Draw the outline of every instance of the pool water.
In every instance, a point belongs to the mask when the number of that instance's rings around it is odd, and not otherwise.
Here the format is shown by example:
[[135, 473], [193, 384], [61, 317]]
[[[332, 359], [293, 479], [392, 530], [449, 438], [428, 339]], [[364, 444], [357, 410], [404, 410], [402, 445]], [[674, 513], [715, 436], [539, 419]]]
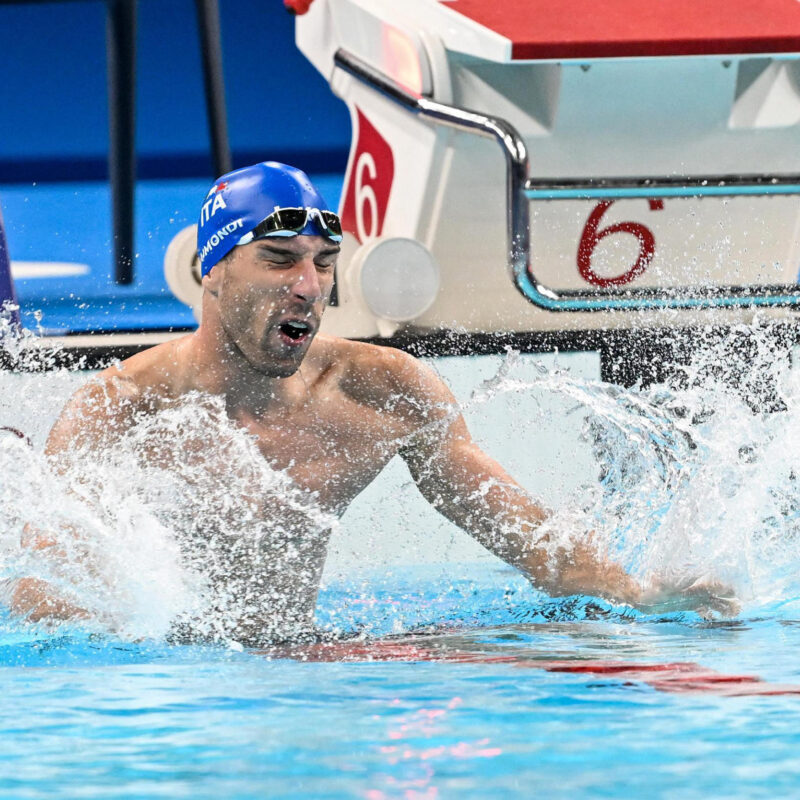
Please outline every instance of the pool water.
[[[369, 645], [352, 646], [354, 662], [306, 661], [299, 649], [292, 658], [219, 648], [171, 647], [153, 642], [127, 643], [103, 637], [18, 635], [3, 644], [2, 769], [0, 791], [4, 797], [302, 797], [323, 798], [522, 797], [751, 797], [793, 795], [797, 786], [800, 695], [732, 696], [715, 688], [678, 691], [651, 686], [639, 675], [604, 674], [599, 667], [621, 661], [645, 665], [688, 660], [727, 675], [756, 675], [770, 683], [800, 683], [794, 647], [800, 646], [800, 627], [790, 620], [767, 619], [708, 625], [689, 618], [653, 621], [616, 615], [576, 621], [507, 623], [502, 612], [496, 626], [474, 627], [398, 640], [384, 660], [370, 661]], [[591, 665], [596, 671], [572, 673], [536, 667], [553, 662]], [[471, 600], [475, 608], [494, 601], [473, 584]], [[574, 604], [568, 609], [549, 608], [553, 617], [583, 616]], [[467, 652], [474, 661], [447, 661]], [[336, 657], [347, 657], [344, 643]], [[377, 659], [388, 654], [375, 647]]]
[[79, 599], [99, 604], [113, 625], [45, 627], [0, 617], [0, 761], [0, 796], [21, 798], [278, 797], [340, 798], [585, 797], [649, 796], [670, 798], [791, 796], [800, 778], [800, 668], [795, 655], [800, 635], [800, 492], [795, 479], [800, 441], [800, 374], [765, 354], [752, 369], [777, 372], [783, 411], [763, 413], [699, 368], [679, 387], [625, 391], [597, 382], [597, 356], [586, 354], [439, 359], [434, 365], [450, 383], [480, 444], [554, 509], [554, 536], [588, 530], [638, 578], [709, 576], [730, 585], [742, 602], [742, 613], [733, 621], [684, 611], [649, 616], [593, 598], [546, 598], [423, 504], [399, 461], [361, 495], [334, 532], [316, 615], [317, 624], [335, 636], [331, 643], [246, 649], [232, 640], [215, 645], [170, 645], [168, 616], [195, 598], [174, 555], [158, 496], [138, 491], [163, 479], [122, 460], [85, 473], [101, 486], [102, 514], [79, 511], [40, 456], [43, 443], [57, 409], [83, 376], [67, 373], [0, 375], [2, 423], [24, 429], [34, 445], [0, 436], [2, 578], [42, 567], [18, 551], [22, 521], [82, 521], [96, 534], [115, 581], [114, 591], [99, 592], [77, 560], [65, 578]]

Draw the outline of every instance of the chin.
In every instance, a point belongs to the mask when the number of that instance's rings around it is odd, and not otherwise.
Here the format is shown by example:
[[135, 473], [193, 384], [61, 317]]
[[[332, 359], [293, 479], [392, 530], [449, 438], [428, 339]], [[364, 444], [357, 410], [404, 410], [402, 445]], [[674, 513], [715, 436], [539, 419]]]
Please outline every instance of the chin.
[[272, 347], [267, 344], [260, 347], [250, 345], [246, 348], [241, 345], [235, 346], [241, 356], [253, 370], [269, 378], [287, 378], [296, 373], [300, 367], [307, 353], [307, 348], [303, 348], [301, 352], [288, 353], [284, 350]]
[[267, 377], [281, 378], [288, 378], [297, 372], [300, 366], [299, 362], [295, 364], [279, 365], [271, 364], [261, 370]]
[[259, 372], [268, 377], [275, 378], [286, 378], [291, 376], [297, 372], [302, 362], [303, 357], [296, 359], [271, 359], [268, 357], [260, 359], [257, 361], [251, 361], [251, 366]]

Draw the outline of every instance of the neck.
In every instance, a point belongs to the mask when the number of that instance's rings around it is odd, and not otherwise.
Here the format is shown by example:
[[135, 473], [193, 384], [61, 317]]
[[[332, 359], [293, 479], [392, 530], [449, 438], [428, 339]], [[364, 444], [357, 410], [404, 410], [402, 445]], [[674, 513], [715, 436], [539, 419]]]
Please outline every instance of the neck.
[[219, 321], [215, 308], [211, 309], [205, 308], [200, 328], [186, 340], [188, 362], [191, 366], [191, 389], [215, 395], [224, 395], [228, 406], [246, 408], [254, 411], [297, 404], [298, 400], [307, 396], [307, 386], [299, 370], [289, 377], [273, 377], [253, 368], [238, 348], [228, 337]]

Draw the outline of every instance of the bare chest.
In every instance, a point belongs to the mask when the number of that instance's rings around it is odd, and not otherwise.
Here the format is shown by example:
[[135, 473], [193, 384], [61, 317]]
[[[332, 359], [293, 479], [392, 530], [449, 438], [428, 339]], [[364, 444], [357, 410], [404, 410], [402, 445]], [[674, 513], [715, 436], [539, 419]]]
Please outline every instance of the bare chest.
[[286, 471], [298, 487], [315, 494], [323, 507], [341, 513], [347, 506], [380, 472], [401, 447], [405, 431], [386, 414], [344, 400], [320, 401], [286, 415], [265, 415], [259, 418], [248, 415], [238, 415], [233, 418], [254, 436], [261, 454], [273, 468]]

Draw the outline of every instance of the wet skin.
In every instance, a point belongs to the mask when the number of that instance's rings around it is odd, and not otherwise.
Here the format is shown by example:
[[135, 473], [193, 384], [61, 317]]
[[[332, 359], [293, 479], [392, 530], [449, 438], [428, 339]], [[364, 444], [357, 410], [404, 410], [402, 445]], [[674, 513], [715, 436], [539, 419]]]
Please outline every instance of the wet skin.
[[[72, 397], [50, 433], [46, 451], [56, 465], [59, 455], [71, 450], [113, 448], [126, 430], [194, 392], [223, 398], [229, 419], [255, 436], [258, 448], [270, 466], [285, 471], [326, 510], [339, 516], [397, 453], [404, 458], [421, 493], [437, 509], [505, 561], [521, 570], [536, 586], [554, 595], [580, 593], [641, 605], [663, 601], [662, 596], [646, 596], [639, 585], [618, 566], [596, 552], [588, 537], [567, 551], [548, 552], [549, 535], [536, 531], [548, 515], [499, 465], [474, 444], [450, 392], [433, 371], [404, 352], [317, 334], [332, 285], [338, 246], [321, 236], [259, 240], [236, 249], [204, 277], [203, 321], [196, 333], [145, 351], [103, 372]], [[281, 594], [280, 616], [293, 626], [310, 625], [326, 550], [328, 536], [294, 527], [296, 560], [284, 558], [285, 541], [264, 549], [251, 580]], [[15, 600], [17, 610], [32, 617], [73, 616], [82, 612], [54, 599], [46, 587], [21, 580]], [[711, 587], [699, 586], [681, 592], [681, 604], [733, 610]], [[267, 632], [276, 628], [270, 608], [264, 607], [261, 618], [241, 623], [250, 630], [260, 623]], [[210, 468], [223, 476], [226, 465], [215, 461], [213, 452], [208, 454]], [[282, 511], [272, 505], [263, 512], [278, 523]]]

